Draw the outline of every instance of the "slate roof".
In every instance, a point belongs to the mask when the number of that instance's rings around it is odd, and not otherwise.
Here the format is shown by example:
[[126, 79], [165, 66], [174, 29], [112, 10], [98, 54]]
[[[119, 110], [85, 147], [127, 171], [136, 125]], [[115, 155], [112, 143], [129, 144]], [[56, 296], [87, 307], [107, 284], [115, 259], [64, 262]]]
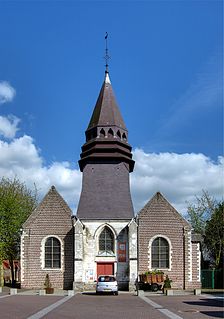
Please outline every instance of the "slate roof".
[[88, 129], [92, 128], [96, 126], [116, 126], [125, 130], [127, 130], [123, 119], [118, 107], [112, 87], [109, 77], [109, 75], [106, 71], [105, 79], [100, 91], [94, 110], [90, 121], [88, 127]]
[[134, 214], [129, 185], [129, 173], [133, 171], [134, 165], [134, 161], [132, 158], [131, 147], [128, 143], [127, 130], [115, 99], [108, 72], [106, 70], [104, 82], [102, 86], [90, 121], [86, 133], [86, 142], [82, 147], [82, 152], [80, 155], [79, 165], [80, 169], [83, 173], [82, 189], [76, 215], [80, 219], [99, 219], [129, 219], [133, 218]]
[[82, 172], [87, 163], [92, 163], [97, 162], [104, 163], [109, 161], [124, 162], [129, 165], [129, 171], [132, 172], [134, 168], [134, 161], [132, 158], [131, 147], [128, 143], [128, 132], [116, 101], [113, 91], [108, 72], [106, 70], [104, 82], [102, 86], [94, 109], [87, 129], [85, 133], [86, 135], [86, 142], [82, 147], [82, 153], [80, 154], [79, 167]]

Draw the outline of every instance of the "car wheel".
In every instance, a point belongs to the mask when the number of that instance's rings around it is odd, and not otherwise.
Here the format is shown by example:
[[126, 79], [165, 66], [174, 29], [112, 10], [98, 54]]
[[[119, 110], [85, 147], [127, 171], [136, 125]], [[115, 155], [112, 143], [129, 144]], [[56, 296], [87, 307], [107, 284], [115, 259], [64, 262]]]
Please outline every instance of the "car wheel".
[[117, 291], [113, 293], [115, 294], [114, 295], [118, 296], [116, 295], [118, 295], [118, 291]]

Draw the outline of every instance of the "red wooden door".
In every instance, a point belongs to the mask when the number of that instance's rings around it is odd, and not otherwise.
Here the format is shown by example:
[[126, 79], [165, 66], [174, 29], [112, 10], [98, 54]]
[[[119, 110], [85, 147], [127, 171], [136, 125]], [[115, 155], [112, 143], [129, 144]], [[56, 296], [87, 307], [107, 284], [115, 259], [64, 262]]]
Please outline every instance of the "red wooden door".
[[114, 273], [114, 263], [97, 263], [97, 277], [101, 275], [113, 275]]

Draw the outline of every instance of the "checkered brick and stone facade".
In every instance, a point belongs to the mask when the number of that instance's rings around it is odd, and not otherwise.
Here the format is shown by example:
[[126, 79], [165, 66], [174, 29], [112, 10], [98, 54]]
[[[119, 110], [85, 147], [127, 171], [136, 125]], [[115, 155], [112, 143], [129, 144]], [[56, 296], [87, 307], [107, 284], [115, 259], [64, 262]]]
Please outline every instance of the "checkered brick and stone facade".
[[171, 205], [164, 197], [161, 193], [157, 192], [154, 196], [137, 215], [138, 225], [138, 230], [139, 274], [143, 273], [146, 271], [153, 271], [152, 262], [152, 244], [153, 240], [159, 237], [165, 239], [169, 246], [169, 268], [160, 268], [172, 281], [172, 288], [186, 289], [199, 288], [200, 286], [200, 247], [198, 242], [194, 242], [192, 237], [190, 225], [187, 222]]
[[[73, 229], [71, 217], [71, 210], [57, 191], [53, 185], [40, 204], [30, 216], [23, 226], [23, 230], [21, 238], [21, 286], [25, 288], [43, 288], [46, 274], [48, 274], [53, 287], [68, 289], [71, 289], [73, 284], [73, 260], [74, 256], [73, 251], [74, 238], [73, 237]], [[60, 268], [51, 268], [45, 267], [45, 245], [46, 241], [50, 236], [59, 240], [61, 249], [61, 263]]]

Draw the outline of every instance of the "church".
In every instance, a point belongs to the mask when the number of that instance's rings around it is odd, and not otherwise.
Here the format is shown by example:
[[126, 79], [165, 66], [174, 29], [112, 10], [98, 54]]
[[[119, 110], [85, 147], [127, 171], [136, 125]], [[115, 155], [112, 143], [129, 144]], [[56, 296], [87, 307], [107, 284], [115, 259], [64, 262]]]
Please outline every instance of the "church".
[[201, 284], [200, 271], [200, 245], [189, 224], [175, 209], [160, 192], [155, 193], [152, 199], [135, 215], [130, 192], [129, 174], [134, 170], [135, 163], [132, 157], [132, 149], [128, 140], [128, 131], [117, 104], [109, 76], [107, 65], [105, 75], [98, 98], [85, 134], [85, 142], [82, 147], [79, 163], [79, 167], [82, 174], [82, 188], [76, 215], [72, 217], [72, 211], [53, 185], [39, 205], [31, 214], [24, 224], [21, 239], [21, 288], [43, 288], [45, 277], [48, 273], [53, 287], [61, 289], [73, 289], [79, 291], [85, 291], [94, 289], [96, 280], [99, 275], [115, 275], [119, 285], [119, 289], [133, 291], [139, 275], [147, 271], [160, 270], [172, 280], [172, 287], [179, 289], [189, 289], [200, 288]]

